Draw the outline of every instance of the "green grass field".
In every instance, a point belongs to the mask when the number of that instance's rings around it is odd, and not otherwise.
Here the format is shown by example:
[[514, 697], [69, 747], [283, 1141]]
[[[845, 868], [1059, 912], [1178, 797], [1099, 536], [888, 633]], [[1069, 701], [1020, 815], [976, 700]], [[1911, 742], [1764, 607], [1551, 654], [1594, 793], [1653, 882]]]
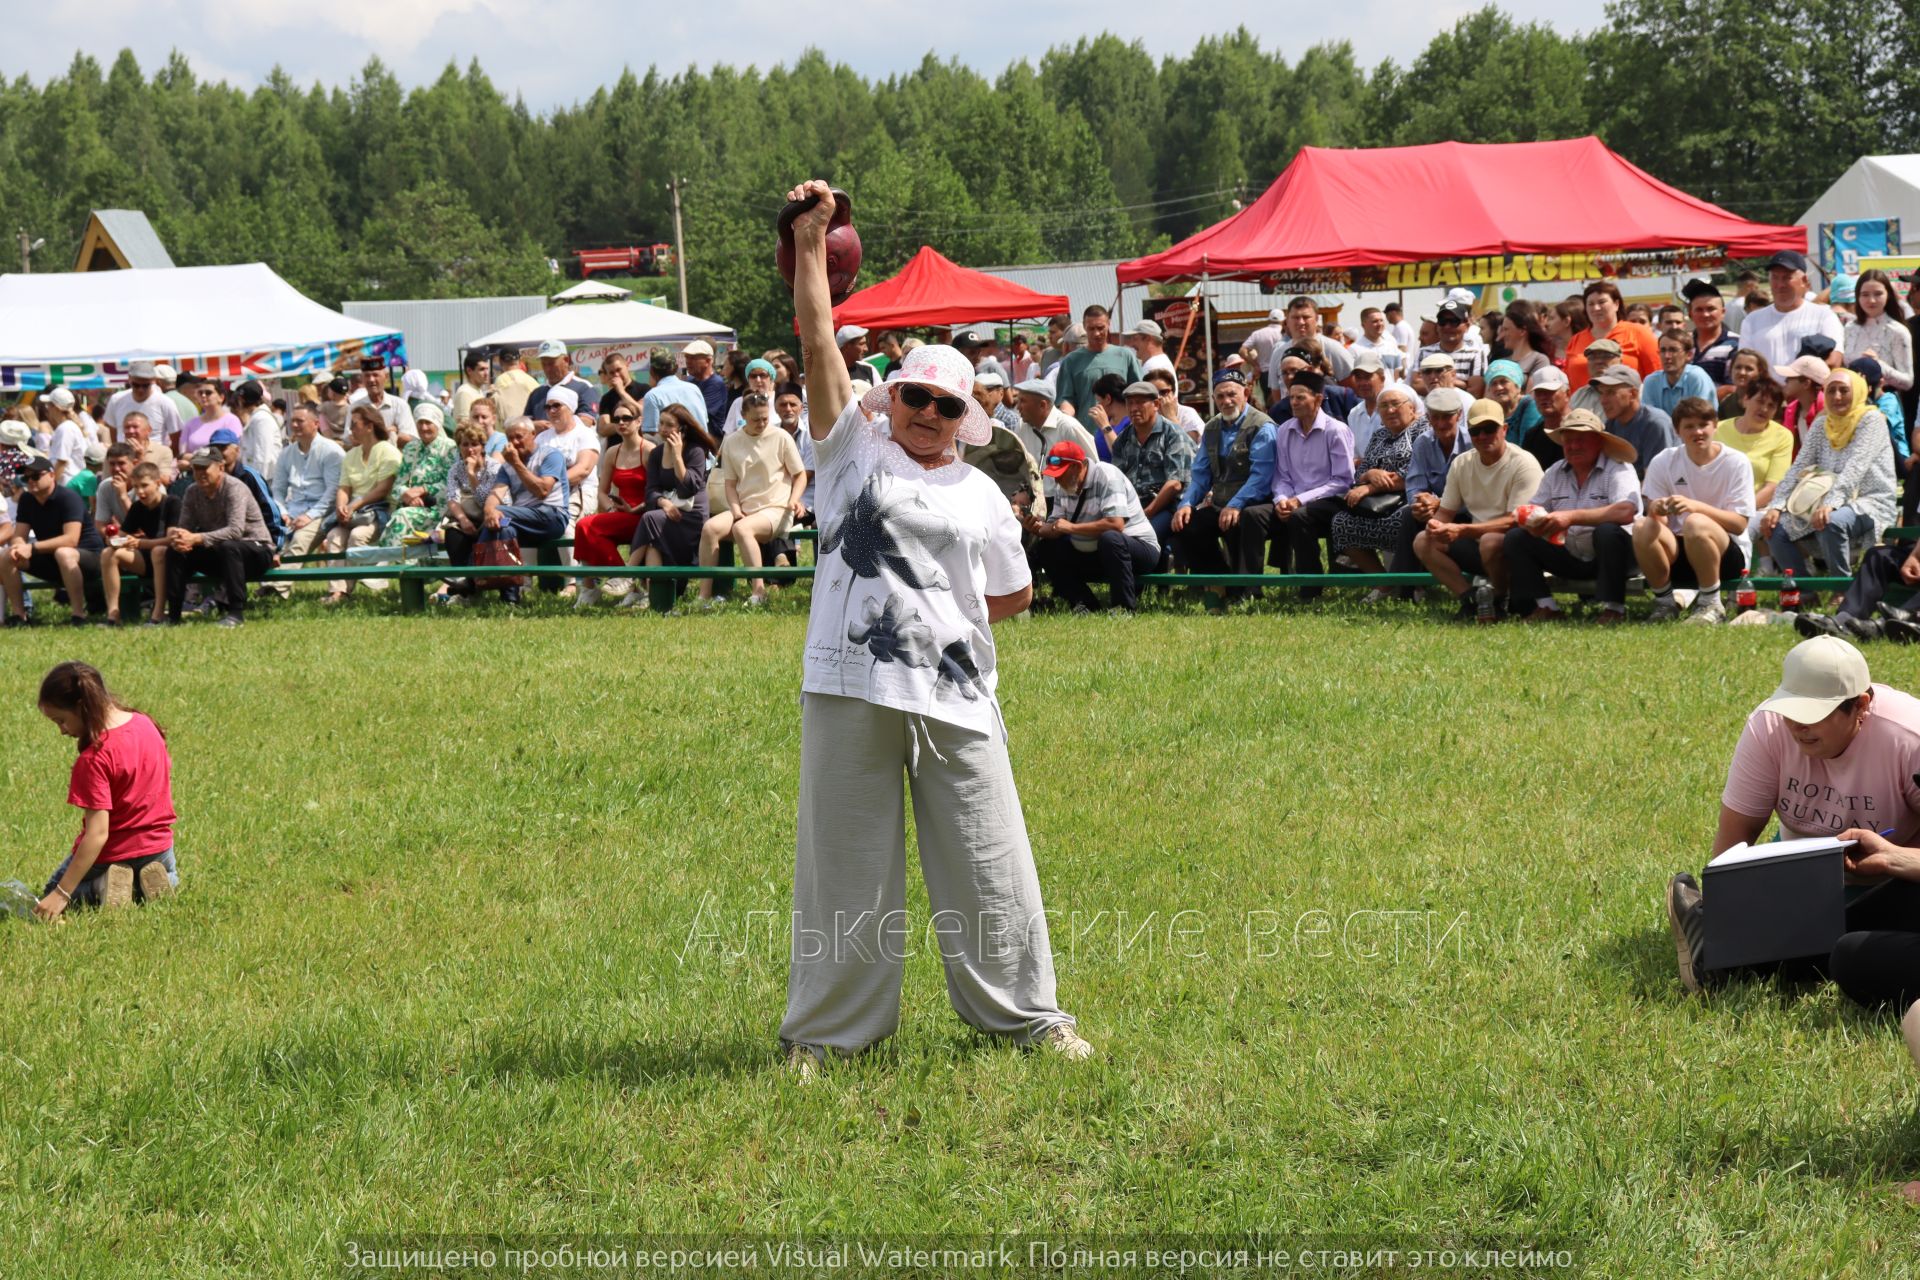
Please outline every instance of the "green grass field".
[[[954, 1019], [928, 947], [909, 962], [902, 1033], [888, 1046], [804, 1088], [775, 1068], [791, 869], [802, 616], [790, 600], [765, 617], [460, 613], [415, 619], [297, 604], [238, 632], [8, 633], [0, 697], [9, 834], [2, 877], [41, 883], [77, 825], [63, 801], [72, 748], [34, 709], [38, 676], [56, 660], [85, 657], [170, 732], [184, 892], [168, 904], [46, 928], [0, 919], [0, 1275], [303, 1277], [339, 1273], [344, 1239], [370, 1233], [1277, 1233], [1407, 1247], [1459, 1240], [1562, 1242], [1592, 1276], [1875, 1276], [1913, 1273], [1920, 1220], [1889, 1188], [1920, 1173], [1915, 1077], [1891, 1021], [1855, 1013], [1831, 990], [1748, 985], [1705, 1000], [1681, 998], [1659, 899], [1668, 872], [1703, 862], [1725, 766], [1744, 714], [1773, 687], [1791, 634], [1778, 630], [1458, 628], [1410, 610], [1033, 619], [1001, 626], [1002, 701], [1055, 936], [1061, 996], [1101, 1055], [1079, 1066], [985, 1042]], [[1913, 687], [1910, 651], [1872, 649], [1877, 678]]]

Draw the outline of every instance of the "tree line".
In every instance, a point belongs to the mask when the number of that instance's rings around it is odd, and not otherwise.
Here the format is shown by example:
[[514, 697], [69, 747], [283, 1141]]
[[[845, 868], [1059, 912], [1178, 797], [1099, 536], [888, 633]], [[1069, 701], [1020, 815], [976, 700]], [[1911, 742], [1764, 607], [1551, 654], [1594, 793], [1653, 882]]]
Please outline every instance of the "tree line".
[[252, 92], [198, 79], [177, 51], [148, 75], [127, 49], [106, 69], [84, 53], [58, 78], [0, 84], [0, 222], [45, 237], [41, 268], [66, 269], [92, 207], [143, 208], [180, 265], [261, 260], [319, 301], [553, 292], [547, 261], [582, 247], [672, 241], [670, 177], [681, 178], [691, 307], [759, 344], [790, 335], [790, 305], [772, 267], [772, 224], [784, 187], [800, 175], [824, 174], [851, 192], [867, 253], [862, 283], [885, 278], [926, 242], [963, 264], [983, 265], [1130, 256], [1164, 246], [1257, 197], [1303, 145], [1362, 147], [1441, 141], [1520, 141], [1594, 134], [1655, 176], [1752, 219], [1789, 222], [1858, 155], [1920, 150], [1920, 6], [1889, 0], [1612, 0], [1593, 32], [1569, 37], [1486, 7], [1437, 35], [1410, 65], [1364, 65], [1350, 42], [1311, 46], [1292, 60], [1244, 29], [1201, 40], [1187, 56], [1154, 58], [1141, 43], [1098, 34], [1011, 66], [994, 79], [930, 54], [914, 70], [872, 81], [812, 50], [787, 67], [627, 72], [581, 102], [538, 115], [494, 86], [476, 61], [409, 91], [376, 57], [346, 87], [300, 86], [277, 68]]

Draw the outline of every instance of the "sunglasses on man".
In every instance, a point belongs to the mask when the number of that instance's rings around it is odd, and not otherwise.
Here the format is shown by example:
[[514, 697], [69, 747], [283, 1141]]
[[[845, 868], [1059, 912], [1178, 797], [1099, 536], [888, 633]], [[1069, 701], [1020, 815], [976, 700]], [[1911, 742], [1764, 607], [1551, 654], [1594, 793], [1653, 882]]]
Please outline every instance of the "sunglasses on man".
[[899, 388], [899, 399], [910, 409], [920, 411], [932, 403], [939, 417], [948, 420], [958, 420], [964, 416], [967, 403], [958, 397], [947, 395], [937, 395], [920, 384], [906, 384]]
[[1504, 429], [1502, 424], [1492, 423], [1480, 423], [1469, 427], [1468, 432], [1470, 438], [1478, 438], [1484, 436], [1490, 436], [1500, 432]]

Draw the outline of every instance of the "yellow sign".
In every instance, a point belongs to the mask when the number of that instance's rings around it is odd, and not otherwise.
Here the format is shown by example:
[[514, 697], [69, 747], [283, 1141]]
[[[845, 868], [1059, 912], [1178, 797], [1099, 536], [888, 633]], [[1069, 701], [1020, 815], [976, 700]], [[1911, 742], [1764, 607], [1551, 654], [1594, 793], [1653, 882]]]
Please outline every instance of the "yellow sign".
[[1385, 267], [1386, 289], [1467, 286], [1544, 281], [1579, 281], [1602, 277], [1597, 253], [1573, 253], [1553, 255], [1495, 255], [1393, 265]]
[[1861, 271], [1877, 269], [1889, 272], [1920, 270], [1920, 255], [1908, 255], [1902, 256], [1880, 255], [1878, 256], [1863, 256], [1858, 261], [1858, 266]]

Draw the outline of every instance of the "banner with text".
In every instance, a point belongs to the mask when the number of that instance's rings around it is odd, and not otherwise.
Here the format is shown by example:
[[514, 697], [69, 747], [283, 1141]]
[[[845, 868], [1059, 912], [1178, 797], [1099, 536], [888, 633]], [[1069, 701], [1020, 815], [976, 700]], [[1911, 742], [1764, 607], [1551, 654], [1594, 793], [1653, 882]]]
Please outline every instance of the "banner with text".
[[[405, 335], [395, 332], [374, 337], [316, 345], [247, 351], [190, 353], [143, 357], [172, 365], [180, 374], [193, 373], [223, 382], [310, 377], [325, 373], [356, 370], [361, 360], [369, 356], [381, 359], [391, 369], [406, 367]], [[34, 364], [0, 364], [0, 391], [36, 391], [58, 386], [87, 390], [124, 386], [127, 381], [127, 371], [135, 357], [104, 359], [85, 359]]]
[[1262, 277], [1260, 283], [1268, 293], [1339, 293], [1563, 281], [1570, 283], [1627, 276], [1647, 276], [1702, 271], [1725, 264], [1725, 251], [1708, 246], [1656, 251], [1493, 255], [1316, 271], [1285, 272]]
[[1836, 274], [1856, 275], [1861, 269], [1860, 258], [1867, 256], [1881, 256], [1898, 253], [1901, 247], [1900, 219], [1860, 219], [1818, 224], [1818, 262], [1822, 271], [1830, 277]]

